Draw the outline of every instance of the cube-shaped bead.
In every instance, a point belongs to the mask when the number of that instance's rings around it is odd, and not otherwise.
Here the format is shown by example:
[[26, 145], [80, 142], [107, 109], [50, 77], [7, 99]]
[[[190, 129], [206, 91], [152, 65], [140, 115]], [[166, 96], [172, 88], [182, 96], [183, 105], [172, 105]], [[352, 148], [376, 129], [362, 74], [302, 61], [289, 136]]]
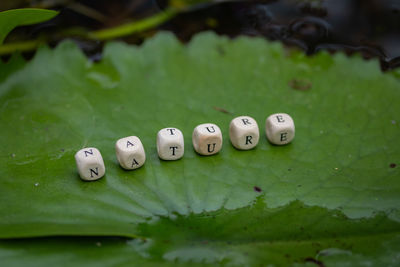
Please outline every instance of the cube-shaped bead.
[[105, 172], [105, 167], [103, 159], [101, 154], [99, 150], [93, 147], [88, 147], [90, 148], [85, 148], [80, 150], [75, 154], [75, 158], [79, 174], [82, 180], [89, 181], [93, 181], [99, 179], [104, 176]]
[[145, 162], [146, 158], [144, 148], [139, 138], [135, 136], [130, 136], [128, 137], [122, 138], [117, 141], [115, 146], [116, 150], [116, 155], [118, 160], [121, 167], [127, 170], [131, 170], [136, 169], [142, 166]]
[[230, 139], [233, 146], [238, 149], [243, 150], [248, 150], [254, 148], [258, 144], [259, 140], [259, 130], [257, 122], [252, 118], [248, 116], [241, 116], [233, 119], [230, 124], [229, 131]]
[[220, 129], [217, 125], [210, 123], [207, 123], [196, 126], [194, 130], [192, 136], [193, 147], [198, 154], [203, 155], [212, 155], [217, 153], [221, 150], [222, 146], [222, 133]]
[[273, 144], [278, 145], [282, 145], [287, 144], [291, 142], [295, 136], [295, 127], [294, 122], [290, 115], [283, 113], [277, 113], [269, 116], [266, 120], [266, 135], [269, 141]]
[[160, 158], [164, 160], [176, 160], [181, 158], [184, 154], [184, 138], [182, 132], [176, 128], [171, 127], [165, 128], [160, 130], [157, 135], [157, 151]]

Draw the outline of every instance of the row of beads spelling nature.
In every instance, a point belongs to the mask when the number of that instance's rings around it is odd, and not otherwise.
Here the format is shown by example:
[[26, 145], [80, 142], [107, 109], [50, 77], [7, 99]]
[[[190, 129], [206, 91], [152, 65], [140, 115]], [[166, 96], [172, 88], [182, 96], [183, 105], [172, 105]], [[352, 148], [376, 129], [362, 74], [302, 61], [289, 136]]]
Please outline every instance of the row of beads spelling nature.
[[[259, 129], [256, 121], [252, 118], [248, 116], [241, 116], [233, 119], [230, 124], [229, 134], [232, 145], [239, 150], [248, 150], [253, 148], [258, 144], [259, 138]], [[130, 136], [118, 140], [115, 145], [117, 158], [121, 167], [127, 170], [132, 170], [141, 167], [145, 162], [146, 158], [143, 146], [139, 138], [135, 136]], [[197, 126], [194, 130], [192, 136], [193, 147], [198, 154], [203, 155], [213, 155], [219, 152], [222, 146], [222, 134], [220, 129], [217, 125], [210, 123], [206, 123]], [[88, 181], [96, 180], [102, 177], [105, 173], [105, 166], [100, 151], [94, 147], [90, 147], [79, 150], [75, 155], [78, 171], [82, 179]], [[164, 160], [176, 160], [182, 158], [184, 153], [184, 138], [182, 132], [176, 128], [171, 127], [162, 129], [157, 133], [157, 149], [159, 157]], [[266, 136], [271, 143], [278, 145], [283, 145], [292, 141], [295, 134], [295, 128], [293, 120], [288, 114], [282, 113], [277, 113], [269, 116], [266, 120]]]

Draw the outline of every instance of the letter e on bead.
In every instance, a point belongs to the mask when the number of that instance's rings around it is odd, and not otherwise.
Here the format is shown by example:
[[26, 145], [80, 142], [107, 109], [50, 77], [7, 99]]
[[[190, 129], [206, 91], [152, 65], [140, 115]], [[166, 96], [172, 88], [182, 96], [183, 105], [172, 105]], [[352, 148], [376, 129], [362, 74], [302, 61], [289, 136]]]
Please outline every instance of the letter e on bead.
[[282, 116], [283, 115], [277, 115], [276, 117], [278, 122], [285, 122], [285, 121]]
[[281, 136], [280, 141], [286, 141], [287, 139], [287, 132], [283, 132], [285, 133], [281, 133]]

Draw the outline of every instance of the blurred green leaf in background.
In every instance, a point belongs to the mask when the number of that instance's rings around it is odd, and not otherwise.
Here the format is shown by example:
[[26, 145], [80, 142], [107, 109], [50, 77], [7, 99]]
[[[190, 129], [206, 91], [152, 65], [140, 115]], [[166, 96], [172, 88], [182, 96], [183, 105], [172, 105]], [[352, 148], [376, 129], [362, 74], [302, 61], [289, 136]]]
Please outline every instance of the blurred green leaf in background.
[[10, 31], [19, 26], [24, 26], [28, 25], [35, 24], [49, 20], [56, 16], [59, 13], [56, 11], [43, 9], [31, 8], [25, 8], [21, 9], [16, 9], [0, 12], [0, 46]]

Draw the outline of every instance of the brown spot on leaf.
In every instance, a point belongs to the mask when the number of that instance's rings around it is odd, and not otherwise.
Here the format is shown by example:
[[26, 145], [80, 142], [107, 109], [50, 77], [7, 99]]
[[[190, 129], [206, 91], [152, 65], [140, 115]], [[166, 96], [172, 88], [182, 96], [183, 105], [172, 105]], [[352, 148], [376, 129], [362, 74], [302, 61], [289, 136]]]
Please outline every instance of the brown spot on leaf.
[[221, 56], [224, 56], [225, 55], [225, 51], [223, 47], [219, 45], [216, 47], [216, 48], [218, 52]]
[[392, 163], [388, 166], [391, 168], [395, 168], [397, 165], [394, 163]]
[[213, 109], [215, 109], [217, 111], [227, 114], [232, 114], [232, 113], [223, 108], [214, 106]]
[[305, 262], [310, 262], [314, 263], [320, 267], [325, 267], [324, 263], [311, 257], [309, 257], [305, 259]]
[[256, 186], [254, 186], [254, 191], [258, 192], [262, 192], [262, 189], [260, 187]]
[[293, 79], [288, 83], [290, 87], [296, 90], [305, 91], [311, 89], [312, 85], [312, 83], [310, 81], [301, 79]]

